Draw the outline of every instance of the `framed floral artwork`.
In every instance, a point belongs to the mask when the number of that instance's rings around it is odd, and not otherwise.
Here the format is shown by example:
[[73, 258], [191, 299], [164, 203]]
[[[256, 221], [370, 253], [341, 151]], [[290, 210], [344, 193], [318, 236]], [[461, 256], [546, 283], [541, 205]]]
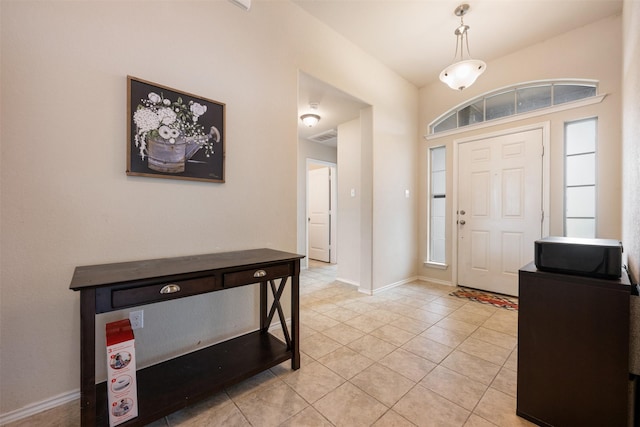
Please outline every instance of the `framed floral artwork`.
[[127, 148], [127, 175], [224, 183], [225, 129], [225, 104], [136, 78], [128, 75], [127, 80], [128, 107], [127, 116], [128, 141]]

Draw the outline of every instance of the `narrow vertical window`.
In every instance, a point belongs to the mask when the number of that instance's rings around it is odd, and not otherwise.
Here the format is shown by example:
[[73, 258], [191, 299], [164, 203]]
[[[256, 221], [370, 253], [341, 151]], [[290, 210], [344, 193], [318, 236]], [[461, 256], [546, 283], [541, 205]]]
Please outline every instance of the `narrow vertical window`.
[[429, 152], [429, 211], [428, 248], [428, 262], [436, 264], [446, 264], [445, 249], [445, 213], [446, 191], [446, 173], [445, 150], [444, 146], [431, 148]]
[[565, 123], [565, 213], [564, 224], [565, 236], [573, 237], [596, 238], [596, 146], [597, 132], [597, 117], [583, 120]]

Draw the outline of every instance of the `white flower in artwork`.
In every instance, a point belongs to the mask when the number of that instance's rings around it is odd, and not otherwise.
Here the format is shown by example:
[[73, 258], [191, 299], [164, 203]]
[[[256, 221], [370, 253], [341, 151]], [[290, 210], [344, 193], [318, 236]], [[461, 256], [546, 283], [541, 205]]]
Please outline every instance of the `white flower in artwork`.
[[160, 126], [160, 128], [158, 130], [159, 135], [164, 139], [170, 139], [171, 135], [171, 130], [168, 126], [164, 125], [162, 126]]
[[157, 94], [153, 92], [150, 92], [148, 95], [148, 99], [153, 103], [158, 103], [161, 101], [161, 97]]
[[170, 100], [165, 98], [163, 101], [163, 104], [167, 106], [171, 105], [171, 101]]
[[175, 122], [177, 118], [177, 114], [170, 108], [160, 108], [157, 113], [159, 117], [162, 124], [166, 125], [170, 125], [174, 123]]
[[135, 110], [133, 118], [135, 123], [139, 130], [139, 131], [146, 132], [157, 129], [160, 124], [160, 117], [155, 112], [151, 110], [146, 108]]
[[193, 115], [193, 121], [196, 122], [201, 115], [205, 114], [207, 110], [207, 106], [199, 104], [200, 103], [194, 102], [190, 104], [190, 110]]

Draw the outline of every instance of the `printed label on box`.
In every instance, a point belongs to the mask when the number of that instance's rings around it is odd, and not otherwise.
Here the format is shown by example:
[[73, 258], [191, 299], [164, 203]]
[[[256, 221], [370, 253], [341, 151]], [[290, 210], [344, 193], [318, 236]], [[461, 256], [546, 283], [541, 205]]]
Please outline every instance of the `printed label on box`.
[[109, 418], [110, 426], [113, 427], [138, 416], [135, 352], [135, 342], [129, 319], [108, 323], [106, 327], [108, 386]]

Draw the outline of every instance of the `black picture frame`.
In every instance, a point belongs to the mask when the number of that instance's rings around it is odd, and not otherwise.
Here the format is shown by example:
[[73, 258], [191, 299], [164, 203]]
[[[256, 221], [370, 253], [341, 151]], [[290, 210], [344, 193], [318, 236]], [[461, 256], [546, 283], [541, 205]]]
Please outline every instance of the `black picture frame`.
[[219, 102], [127, 75], [127, 157], [126, 174], [130, 176], [142, 176], [159, 178], [202, 181], [221, 183], [225, 183], [225, 104]]

